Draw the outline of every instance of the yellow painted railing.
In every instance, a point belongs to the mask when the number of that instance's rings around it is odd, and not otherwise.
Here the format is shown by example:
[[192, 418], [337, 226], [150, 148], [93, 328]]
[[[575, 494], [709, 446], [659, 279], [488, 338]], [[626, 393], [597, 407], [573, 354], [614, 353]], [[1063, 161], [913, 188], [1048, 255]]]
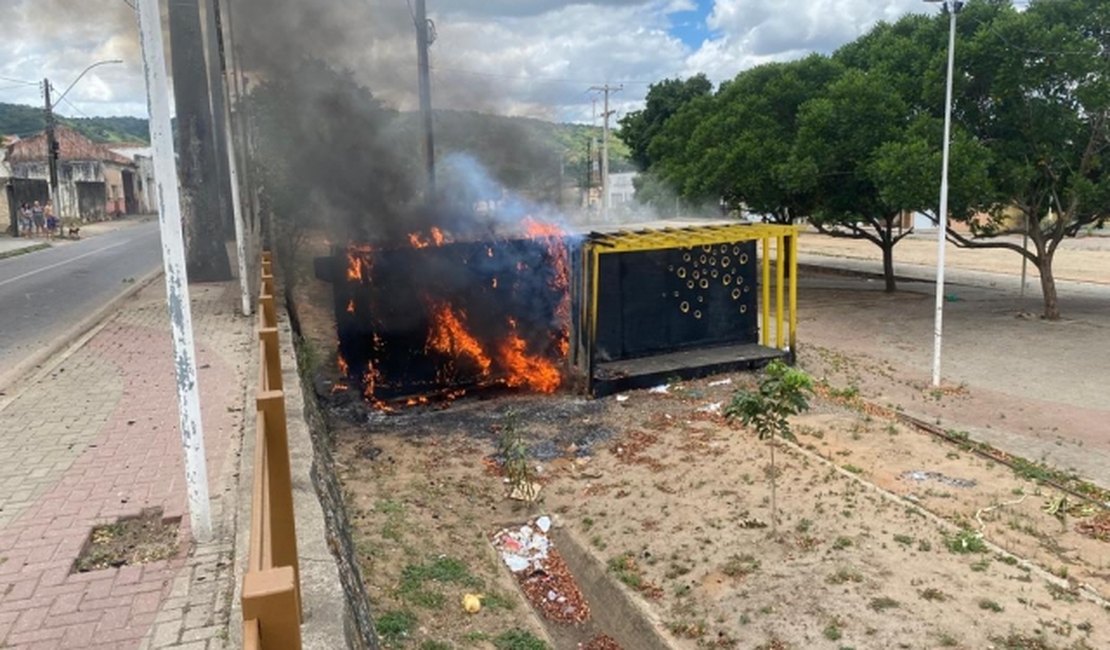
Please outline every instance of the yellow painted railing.
[[300, 587], [285, 407], [271, 256], [265, 251], [262, 255], [262, 279], [259, 300], [259, 382], [256, 403], [257, 410], [248, 563], [242, 584], [243, 646], [246, 650], [301, 650], [300, 624], [301, 620]]

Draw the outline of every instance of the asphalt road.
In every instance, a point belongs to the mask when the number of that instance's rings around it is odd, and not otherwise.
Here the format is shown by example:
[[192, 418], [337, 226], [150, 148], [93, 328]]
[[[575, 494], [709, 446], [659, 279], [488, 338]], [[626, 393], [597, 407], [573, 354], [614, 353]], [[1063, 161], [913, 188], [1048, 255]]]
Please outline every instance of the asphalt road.
[[149, 221], [138, 225], [106, 233], [77, 242], [57, 245], [49, 249], [0, 260], [0, 377], [41, 348], [50, 344], [100, 307], [128, 289], [131, 281], [138, 281], [161, 265], [161, 251], [157, 221]]

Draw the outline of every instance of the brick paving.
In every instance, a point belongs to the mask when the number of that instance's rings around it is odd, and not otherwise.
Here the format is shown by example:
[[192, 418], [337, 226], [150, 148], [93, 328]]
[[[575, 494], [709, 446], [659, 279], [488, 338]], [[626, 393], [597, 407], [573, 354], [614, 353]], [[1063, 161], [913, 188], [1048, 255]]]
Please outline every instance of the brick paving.
[[[231, 585], [233, 518], [234, 498], [235, 456], [240, 446], [245, 383], [254, 350], [251, 321], [235, 315], [236, 289], [231, 283], [193, 287], [193, 311], [215, 540], [195, 547], [190, 544], [168, 321], [161, 282], [156, 282], [122, 307], [84, 345], [0, 406], [0, 648], [219, 648], [225, 644]], [[167, 518], [181, 518], [181, 551], [170, 560], [74, 574], [73, 565], [94, 526], [159, 507]]]

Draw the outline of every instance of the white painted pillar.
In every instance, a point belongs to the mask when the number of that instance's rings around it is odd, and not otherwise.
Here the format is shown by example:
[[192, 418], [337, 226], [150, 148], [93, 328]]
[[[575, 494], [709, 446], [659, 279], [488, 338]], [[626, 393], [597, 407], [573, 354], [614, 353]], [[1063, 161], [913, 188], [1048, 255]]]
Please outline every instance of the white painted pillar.
[[183, 448], [190, 521], [193, 537], [198, 542], [209, 541], [212, 535], [204, 440], [201, 415], [182, 227], [180, 200], [171, 125], [169, 87], [166, 70], [158, 0], [138, 0], [138, 10], [141, 45], [148, 102], [150, 131], [156, 182], [155, 198], [158, 206], [167, 297], [172, 333], [177, 388], [180, 410], [180, 429]]

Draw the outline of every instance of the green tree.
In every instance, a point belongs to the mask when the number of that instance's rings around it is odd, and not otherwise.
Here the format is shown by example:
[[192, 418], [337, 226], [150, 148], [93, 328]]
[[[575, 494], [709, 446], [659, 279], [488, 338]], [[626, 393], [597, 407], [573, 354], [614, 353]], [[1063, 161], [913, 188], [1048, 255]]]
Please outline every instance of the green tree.
[[883, 74], [849, 70], [822, 95], [805, 103], [800, 110], [797, 140], [791, 164], [793, 176], [800, 190], [811, 191], [817, 195], [817, 207], [810, 220], [819, 230], [833, 236], [868, 240], [881, 248], [886, 291], [896, 290], [893, 263], [893, 247], [910, 231], [896, 232], [902, 211], [922, 207], [908, 197], [884, 191], [880, 185], [899, 150], [919, 145], [906, 136], [907, 106]]
[[[1023, 13], [1001, 5], [991, 20], [982, 22], [960, 52], [962, 91], [956, 109], [975, 136], [992, 154], [990, 173], [1002, 197], [982, 203], [988, 218], [967, 219], [974, 238], [949, 230], [950, 237], [965, 247], [1010, 249], [1028, 258], [1040, 272], [1045, 319], [1059, 319], [1060, 313], [1052, 265], [1060, 242], [1089, 228], [1103, 226], [1110, 212], [1110, 161], [1106, 156], [1110, 140], [1110, 4], [1102, 0], [1034, 0]], [[1028, 235], [1033, 250], [993, 237], [1012, 233]], [[1011, 220], [1006, 212], [1015, 207], [1021, 218]]]
[[631, 149], [631, 158], [643, 170], [649, 169], [654, 161], [650, 153], [650, 144], [669, 119], [685, 105], [696, 98], [710, 96], [713, 90], [713, 85], [704, 74], [699, 74], [685, 80], [679, 79], [666, 79], [649, 86], [644, 109], [630, 112], [619, 120], [620, 128], [616, 136]]

